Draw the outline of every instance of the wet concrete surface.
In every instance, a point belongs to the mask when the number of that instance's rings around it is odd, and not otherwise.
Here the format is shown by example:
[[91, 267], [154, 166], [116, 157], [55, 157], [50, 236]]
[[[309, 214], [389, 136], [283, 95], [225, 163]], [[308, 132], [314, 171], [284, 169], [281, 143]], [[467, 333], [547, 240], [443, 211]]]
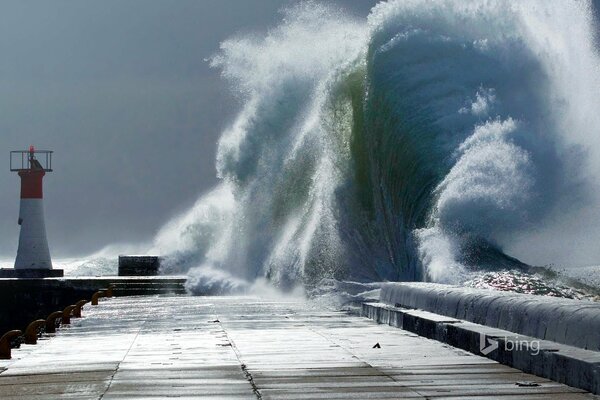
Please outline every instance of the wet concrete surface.
[[591, 399], [595, 397], [580, 390], [527, 374], [492, 361], [400, 329], [378, 324], [368, 319], [322, 308], [299, 300], [273, 300], [245, 297], [134, 296], [101, 300], [98, 307], [86, 305], [83, 318], [62, 329], [54, 336], [41, 339], [36, 346], [25, 345], [13, 351], [13, 360], [0, 362], [0, 399], [146, 399], [169, 398], [192, 399], [413, 399]]

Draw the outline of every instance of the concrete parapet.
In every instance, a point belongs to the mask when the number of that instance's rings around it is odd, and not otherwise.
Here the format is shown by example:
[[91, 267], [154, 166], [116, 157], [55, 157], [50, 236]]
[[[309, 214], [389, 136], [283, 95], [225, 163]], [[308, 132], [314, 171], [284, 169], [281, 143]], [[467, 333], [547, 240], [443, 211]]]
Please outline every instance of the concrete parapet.
[[64, 277], [64, 270], [60, 269], [22, 269], [6, 268], [2, 268], [0, 271], [0, 278], [37, 278], [60, 277]]
[[600, 351], [600, 303], [589, 301], [577, 300], [477, 289], [430, 283], [388, 283], [383, 286], [380, 301], [386, 304], [403, 308], [410, 308], [423, 310], [453, 318], [508, 331], [527, 336], [564, 344], [584, 349]]
[[75, 304], [82, 299], [90, 299], [93, 294], [100, 289], [106, 289], [112, 285], [114, 294], [118, 296], [162, 294], [185, 294], [184, 286], [186, 278], [179, 276], [157, 277], [78, 277], [34, 279], [0, 279], [0, 333], [16, 328], [24, 329], [33, 320], [46, 317], [49, 313], [64, 308], [69, 305]]
[[362, 315], [381, 323], [400, 328], [428, 338], [440, 341], [456, 347], [491, 359], [526, 372], [598, 394], [600, 394], [600, 352], [588, 350], [518, 334], [509, 331], [444, 316], [421, 310], [401, 308], [382, 303], [364, 303], [362, 307]]

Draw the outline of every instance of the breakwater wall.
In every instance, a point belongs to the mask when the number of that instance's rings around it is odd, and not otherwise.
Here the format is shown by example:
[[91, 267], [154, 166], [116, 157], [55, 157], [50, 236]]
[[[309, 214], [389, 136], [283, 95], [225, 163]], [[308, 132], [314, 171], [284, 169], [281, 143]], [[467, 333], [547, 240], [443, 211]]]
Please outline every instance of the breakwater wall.
[[383, 303], [398, 307], [419, 309], [446, 316], [545, 340], [600, 352], [600, 303], [596, 302], [489, 290], [468, 288], [432, 283], [391, 283], [383, 286], [380, 301]]
[[120, 296], [158, 294], [184, 294], [185, 277], [162, 277], [81, 277], [59, 278], [29, 279], [0, 279], [0, 336], [3, 332], [13, 329], [24, 330], [28, 323], [36, 319], [45, 319], [50, 313], [60, 310], [83, 299], [89, 299], [96, 291], [113, 287], [114, 294]]
[[380, 323], [400, 328], [494, 360], [514, 368], [600, 395], [600, 303], [594, 302], [460, 287], [428, 283], [391, 283], [383, 286], [379, 302], [362, 304], [362, 314]]

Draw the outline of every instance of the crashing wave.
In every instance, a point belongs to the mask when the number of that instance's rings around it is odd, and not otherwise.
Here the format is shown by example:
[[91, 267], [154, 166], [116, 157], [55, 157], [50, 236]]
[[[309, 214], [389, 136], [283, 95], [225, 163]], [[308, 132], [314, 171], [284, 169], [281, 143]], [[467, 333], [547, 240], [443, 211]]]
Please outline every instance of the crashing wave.
[[[600, 196], [594, 172], [600, 167], [600, 120], [598, 58], [594, 45], [594, 22], [589, 1], [441, 1], [407, 0], [379, 3], [364, 22], [327, 6], [306, 2], [286, 10], [280, 25], [262, 36], [239, 36], [225, 41], [212, 61], [243, 101], [242, 109], [220, 139], [216, 166], [222, 184], [199, 200], [190, 211], [169, 223], [156, 237], [154, 250], [167, 255], [183, 270], [190, 270], [190, 286], [226, 286], [265, 278], [284, 290], [300, 283], [313, 285], [325, 279], [368, 281], [405, 280], [466, 281], [473, 270], [526, 268], [526, 264], [560, 263], [565, 264], [592, 263], [600, 259], [600, 250], [593, 239], [600, 233]], [[207, 282], [206, 271], [216, 271], [228, 278]]]

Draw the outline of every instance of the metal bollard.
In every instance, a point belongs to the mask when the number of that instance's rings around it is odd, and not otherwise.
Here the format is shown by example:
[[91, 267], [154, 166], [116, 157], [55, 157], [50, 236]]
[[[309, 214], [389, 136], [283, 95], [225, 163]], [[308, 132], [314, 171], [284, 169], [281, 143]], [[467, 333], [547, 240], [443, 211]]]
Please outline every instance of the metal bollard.
[[105, 292], [103, 291], [97, 291], [92, 295], [91, 304], [94, 305], [98, 305], [98, 299], [101, 297], [105, 297]]
[[52, 313], [47, 317], [46, 321], [46, 325], [45, 327], [46, 333], [55, 333], [56, 331], [56, 319], [62, 317], [63, 313], [62, 311], [57, 311]]
[[0, 359], [11, 359], [11, 341], [23, 333], [19, 330], [13, 330], [4, 334], [0, 339]]
[[67, 306], [63, 311], [62, 316], [62, 324], [65, 325], [69, 325], [70, 323], [70, 318], [73, 311], [76, 307], [75, 305], [69, 305], [71, 306]]
[[113, 293], [114, 285], [112, 284], [110, 284], [108, 288], [106, 290], [106, 297], [109, 298], [113, 297]]
[[79, 301], [75, 304], [75, 307], [73, 311], [73, 317], [76, 318], [81, 318], [82, 316], [81, 311], [83, 307], [88, 301], [84, 299]]
[[25, 344], [28, 344], [33, 345], [37, 344], [38, 332], [39, 328], [45, 324], [46, 320], [42, 319], [38, 319], [30, 323], [26, 329], [25, 334]]

